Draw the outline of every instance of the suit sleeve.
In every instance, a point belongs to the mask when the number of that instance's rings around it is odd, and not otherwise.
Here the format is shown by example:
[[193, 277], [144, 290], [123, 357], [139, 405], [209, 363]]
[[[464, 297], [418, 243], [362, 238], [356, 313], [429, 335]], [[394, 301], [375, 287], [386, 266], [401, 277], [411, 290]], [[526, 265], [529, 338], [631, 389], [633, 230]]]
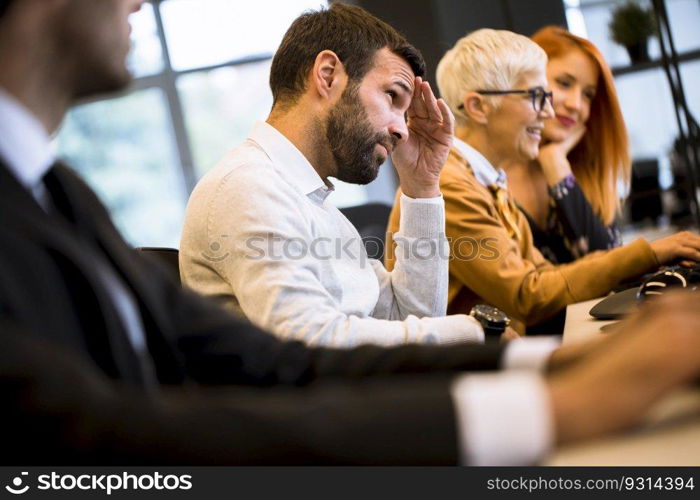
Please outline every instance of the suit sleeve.
[[0, 352], [0, 395], [3, 401], [0, 432], [5, 463], [42, 464], [177, 464], [181, 465], [254, 464], [455, 464], [458, 460], [454, 410], [449, 393], [449, 378], [442, 376], [420, 377], [392, 376], [359, 381], [338, 381], [301, 388], [200, 390], [195, 393], [171, 389], [155, 395], [133, 390], [106, 378], [91, 365], [56, 343], [40, 339], [6, 321], [0, 321], [3, 348]]
[[236, 318], [213, 302], [174, 285], [167, 287], [166, 296], [168, 310], [174, 311], [173, 326], [176, 333], [175, 339], [189, 375], [205, 384], [241, 384], [263, 386], [282, 385], [303, 385], [313, 382], [333, 378], [353, 379], [379, 375], [430, 373], [453, 373], [459, 371], [495, 370], [499, 368], [504, 347], [496, 343], [481, 344], [461, 343], [446, 346], [412, 344], [388, 348], [369, 344], [351, 349], [312, 348], [299, 341], [286, 341], [261, 330], [244, 320]]

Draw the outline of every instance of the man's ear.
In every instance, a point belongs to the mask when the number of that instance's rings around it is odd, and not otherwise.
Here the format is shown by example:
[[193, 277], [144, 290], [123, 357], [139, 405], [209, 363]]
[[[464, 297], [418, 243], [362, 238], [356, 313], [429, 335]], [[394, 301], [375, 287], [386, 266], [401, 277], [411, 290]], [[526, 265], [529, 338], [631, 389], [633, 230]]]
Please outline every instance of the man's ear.
[[345, 88], [348, 78], [342, 63], [336, 54], [330, 50], [325, 50], [317, 54], [310, 76], [310, 89], [314, 89], [317, 95], [325, 99], [333, 99], [340, 96]]
[[465, 114], [468, 116], [471, 121], [484, 125], [488, 122], [488, 116], [492, 108], [491, 104], [481, 95], [475, 92], [467, 93], [462, 102]]

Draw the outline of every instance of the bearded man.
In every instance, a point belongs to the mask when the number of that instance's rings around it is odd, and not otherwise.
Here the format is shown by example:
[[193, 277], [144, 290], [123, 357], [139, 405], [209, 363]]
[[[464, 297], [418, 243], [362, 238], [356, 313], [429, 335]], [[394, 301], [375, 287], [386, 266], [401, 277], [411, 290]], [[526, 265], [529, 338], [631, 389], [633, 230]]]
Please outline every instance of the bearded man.
[[[302, 340], [310, 345], [349, 347], [361, 344], [446, 343], [484, 340], [481, 326], [466, 314], [446, 317], [447, 263], [444, 232], [444, 206], [437, 182], [452, 141], [453, 116], [442, 100], [436, 100], [428, 83], [421, 80], [426, 68], [421, 54], [390, 26], [357, 7], [335, 3], [327, 10], [303, 14], [289, 28], [273, 60], [270, 81], [274, 102], [267, 121], [256, 125], [247, 141], [227, 154], [198, 184], [189, 202], [181, 243], [180, 264], [183, 283], [202, 294], [219, 298], [230, 307], [239, 309], [254, 323], [286, 339]], [[399, 262], [391, 273], [380, 262], [368, 259], [359, 233], [329, 200], [334, 187], [328, 177], [355, 184], [370, 183], [391, 154], [403, 191], [401, 228], [397, 239]]]

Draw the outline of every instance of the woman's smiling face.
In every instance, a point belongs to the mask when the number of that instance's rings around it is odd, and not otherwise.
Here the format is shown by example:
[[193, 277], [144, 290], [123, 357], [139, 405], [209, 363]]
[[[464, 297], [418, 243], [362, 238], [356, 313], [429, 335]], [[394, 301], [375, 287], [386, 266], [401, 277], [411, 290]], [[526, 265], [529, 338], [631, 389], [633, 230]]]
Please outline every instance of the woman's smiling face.
[[554, 118], [545, 122], [544, 136], [547, 140], [556, 141], [562, 141], [585, 125], [590, 115], [591, 106], [596, 94], [600, 72], [598, 66], [590, 57], [580, 50], [576, 49], [570, 51], [564, 55], [549, 60], [547, 67], [547, 77], [553, 96]]
[[[499, 158], [517, 161], [530, 161], [537, 157], [545, 121], [553, 116], [552, 105], [547, 101], [542, 111], [538, 112], [534, 109], [531, 96], [526, 94], [512, 94], [499, 97], [500, 101], [498, 107], [491, 111], [488, 116], [487, 131], [491, 145]], [[539, 87], [547, 89], [547, 81], [544, 71], [526, 72], [512, 89], [523, 90]]]

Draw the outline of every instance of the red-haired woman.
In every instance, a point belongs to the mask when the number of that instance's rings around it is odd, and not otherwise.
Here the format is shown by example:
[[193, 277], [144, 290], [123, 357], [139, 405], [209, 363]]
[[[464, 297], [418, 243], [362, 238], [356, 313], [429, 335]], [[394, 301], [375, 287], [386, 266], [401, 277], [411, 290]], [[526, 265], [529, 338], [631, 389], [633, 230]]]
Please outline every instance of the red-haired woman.
[[614, 219], [619, 208], [618, 181], [630, 182], [630, 161], [627, 135], [616, 93], [611, 72], [599, 50], [589, 41], [558, 27], [546, 26], [533, 35], [532, 40], [542, 47], [548, 56], [547, 79], [553, 94], [554, 117], [546, 121], [540, 151], [536, 161], [507, 167], [509, 186], [520, 207], [526, 215], [532, 230], [535, 244], [547, 259], [555, 263], [571, 262], [592, 251], [612, 248], [622, 244]]

